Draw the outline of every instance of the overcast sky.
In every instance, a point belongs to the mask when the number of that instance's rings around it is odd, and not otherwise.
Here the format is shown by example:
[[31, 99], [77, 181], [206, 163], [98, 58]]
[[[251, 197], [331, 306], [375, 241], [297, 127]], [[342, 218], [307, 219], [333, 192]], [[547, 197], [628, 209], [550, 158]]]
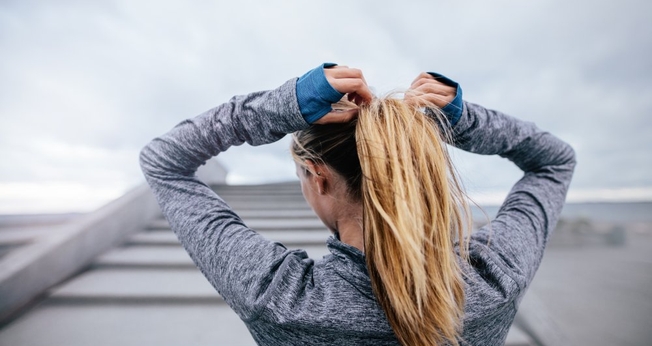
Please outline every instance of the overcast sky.
[[[603, 199], [652, 200], [652, 2], [642, 0], [598, 1], [538, 0], [528, 1], [222, 1], [65, 1], [47, 2], [3, 0], [0, 9], [0, 213], [91, 211], [145, 181], [138, 166], [138, 153], [145, 144], [183, 120], [227, 101], [231, 96], [276, 87], [327, 60], [360, 68], [378, 95], [407, 86], [420, 71], [438, 71], [461, 83], [466, 99], [536, 123], [575, 146], [579, 162], [571, 189], [571, 200]], [[255, 183], [295, 179], [287, 138], [273, 145], [260, 147], [238, 146], [217, 157], [228, 168], [230, 183]], [[470, 193], [482, 202], [498, 202], [521, 173], [507, 161], [496, 157], [480, 157], [455, 151], [455, 157]]]

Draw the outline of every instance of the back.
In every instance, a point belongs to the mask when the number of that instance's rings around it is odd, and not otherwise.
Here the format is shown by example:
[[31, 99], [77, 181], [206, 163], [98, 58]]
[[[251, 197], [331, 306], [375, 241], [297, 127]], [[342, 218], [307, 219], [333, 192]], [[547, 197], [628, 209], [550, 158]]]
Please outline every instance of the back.
[[[262, 345], [399, 345], [397, 340], [373, 294], [365, 263], [364, 255], [357, 249], [331, 237], [328, 241], [328, 247], [331, 253], [315, 263], [302, 251], [293, 251], [282, 265], [287, 275], [272, 279], [267, 306], [261, 310], [261, 314], [245, 321], [255, 340]], [[518, 290], [496, 265], [491, 264], [491, 258], [483, 258], [482, 250], [472, 249], [472, 257], [476, 266], [469, 269], [466, 290], [467, 298], [462, 345], [499, 345], [504, 343], [516, 312]]]

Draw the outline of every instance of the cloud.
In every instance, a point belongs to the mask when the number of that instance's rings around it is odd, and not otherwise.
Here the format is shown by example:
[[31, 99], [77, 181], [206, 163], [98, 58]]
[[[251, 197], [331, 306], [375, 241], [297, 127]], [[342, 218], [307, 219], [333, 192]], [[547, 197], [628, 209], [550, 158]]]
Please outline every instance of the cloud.
[[89, 212], [99, 208], [106, 203], [121, 196], [126, 192], [123, 186], [113, 186], [106, 184], [101, 186], [97, 186], [80, 183], [63, 183], [51, 182], [46, 184], [38, 183], [8, 183], [0, 182], [0, 211], [4, 214], [30, 214], [80, 212]]
[[[232, 95], [273, 88], [327, 60], [362, 68], [378, 94], [406, 87], [421, 70], [436, 70], [462, 83], [467, 99], [533, 122], [571, 143], [578, 152], [579, 163], [573, 189], [633, 189], [652, 186], [652, 163], [648, 158], [652, 143], [652, 84], [652, 3], [630, 0], [618, 2], [553, 0], [515, 3], [510, 1], [431, 2], [343, 2], [261, 1], [182, 3], [115, 0], [108, 2], [61, 1], [56, 4], [27, 1], [6, 1], [0, 4], [0, 49], [4, 54], [0, 70], [0, 157], [0, 182], [86, 184], [129, 187], [143, 181], [137, 165], [137, 153], [143, 145], [183, 120], [227, 101]], [[294, 179], [286, 142], [255, 148], [243, 145], [219, 156], [231, 171], [230, 181], [256, 182]], [[502, 159], [467, 156], [459, 168], [467, 173], [467, 185], [478, 190], [506, 191], [520, 173]]]

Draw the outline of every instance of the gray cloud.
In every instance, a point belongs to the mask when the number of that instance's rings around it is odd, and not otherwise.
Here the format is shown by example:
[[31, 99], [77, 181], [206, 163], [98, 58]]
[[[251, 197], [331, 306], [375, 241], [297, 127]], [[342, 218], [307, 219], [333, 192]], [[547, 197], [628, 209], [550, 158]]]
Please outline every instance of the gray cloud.
[[[648, 156], [652, 145], [652, 84], [652, 4], [640, 1], [584, 1], [484, 2], [479, 0], [461, 3], [439, 2], [275, 2], [249, 1], [222, 3], [181, 3], [117, 1], [100, 3], [73, 1], [52, 4], [15, 0], [0, 4], [0, 49], [3, 53], [0, 69], [0, 156], [0, 182], [81, 181], [85, 183], [130, 186], [142, 180], [137, 165], [137, 151], [152, 138], [165, 132], [177, 123], [228, 100], [233, 95], [275, 87], [326, 60], [361, 67], [378, 93], [406, 87], [421, 70], [437, 70], [461, 82], [467, 99], [536, 123], [575, 145], [580, 160], [573, 188], [652, 187], [652, 167]], [[287, 141], [259, 148], [239, 146], [219, 156], [232, 171], [235, 182], [294, 179]], [[506, 190], [520, 173], [501, 159], [459, 155], [458, 162], [472, 190]]]

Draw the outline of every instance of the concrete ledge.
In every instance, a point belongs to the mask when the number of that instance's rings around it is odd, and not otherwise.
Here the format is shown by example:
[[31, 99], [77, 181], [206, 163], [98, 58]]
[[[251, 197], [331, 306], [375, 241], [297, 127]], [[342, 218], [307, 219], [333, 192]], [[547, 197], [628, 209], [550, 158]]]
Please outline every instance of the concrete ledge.
[[192, 270], [168, 270], [160, 271], [131, 269], [133, 270], [117, 269], [94, 270], [85, 272], [66, 282], [52, 289], [48, 301], [59, 299], [73, 299], [88, 300], [101, 299], [105, 300], [112, 299], [118, 300], [125, 299], [137, 300], [156, 299], [166, 300], [185, 299], [221, 299], [216, 291], [201, 273], [193, 268]]
[[[145, 268], [167, 270], [165, 269], [184, 268], [196, 268], [188, 254], [180, 245], [175, 246], [130, 246], [113, 249], [99, 256], [93, 263], [93, 268], [105, 268], [109, 267], [118, 268]], [[286, 246], [290, 249], [295, 249], [299, 248], [305, 250], [310, 258], [319, 259], [330, 253], [325, 243], [320, 245], [294, 246]]]
[[[320, 232], [328, 234], [328, 230], [324, 224], [320, 220], [315, 217], [308, 219], [288, 219], [284, 220], [280, 219], [257, 219], [245, 220], [246, 225], [250, 228], [262, 232], [282, 232], [286, 231], [295, 232], [301, 232], [305, 231], [310, 232]], [[168, 223], [165, 219], [158, 219], [148, 223], [147, 229], [151, 231], [163, 231], [170, 230], [170, 227]]]
[[80, 216], [69, 224], [61, 225], [59, 229], [50, 236], [40, 237], [38, 241], [10, 252], [0, 260], [0, 324], [44, 291], [87, 266], [95, 257], [123, 241], [129, 235], [143, 228], [145, 224], [160, 213], [159, 208], [147, 184], [143, 184], [116, 200], [93, 212]]
[[[327, 240], [332, 234], [328, 231], [263, 231], [257, 232], [266, 238], [275, 241], [280, 242], [289, 247], [297, 247], [319, 245], [325, 246]], [[158, 231], [141, 232], [129, 237], [125, 244], [127, 246], [180, 246], [180, 242], [175, 234], [167, 230]]]

